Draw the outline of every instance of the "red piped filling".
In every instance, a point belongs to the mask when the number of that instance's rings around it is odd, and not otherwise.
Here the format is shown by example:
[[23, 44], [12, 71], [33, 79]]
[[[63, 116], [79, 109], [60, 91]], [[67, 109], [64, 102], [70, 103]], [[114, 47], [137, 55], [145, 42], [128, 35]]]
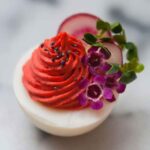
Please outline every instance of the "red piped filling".
[[82, 64], [81, 60], [86, 53], [84, 47], [80, 41], [73, 37], [68, 35], [67, 33], [60, 33], [59, 35], [50, 39], [45, 40], [38, 48], [36, 48], [32, 54], [32, 56], [26, 63], [23, 67], [23, 76], [22, 80], [25, 87], [33, 100], [41, 103], [47, 106], [64, 109], [79, 109], [89, 105], [81, 106], [79, 102], [78, 97], [83, 91], [78, 85], [80, 81], [84, 78], [89, 78], [88, 68]]

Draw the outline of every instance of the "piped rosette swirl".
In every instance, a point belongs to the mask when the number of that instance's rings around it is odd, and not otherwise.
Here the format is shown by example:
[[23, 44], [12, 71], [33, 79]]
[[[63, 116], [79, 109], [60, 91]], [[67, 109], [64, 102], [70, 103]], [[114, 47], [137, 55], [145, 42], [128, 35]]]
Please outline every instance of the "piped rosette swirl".
[[72, 36], [71, 36], [66, 33], [59, 33], [57, 36], [50, 39], [45, 40], [40, 46], [33, 51], [32, 56], [26, 63], [23, 68], [23, 83], [29, 94], [34, 101], [35, 101], [54, 108], [69, 109], [77, 109], [89, 106], [87, 104], [83, 106], [79, 103], [78, 96], [86, 89], [81, 89], [78, 84], [84, 79], [82, 78], [91, 79], [88, 71], [88, 67], [83, 64], [81, 59], [85, 56], [86, 52], [84, 47], [80, 41]]

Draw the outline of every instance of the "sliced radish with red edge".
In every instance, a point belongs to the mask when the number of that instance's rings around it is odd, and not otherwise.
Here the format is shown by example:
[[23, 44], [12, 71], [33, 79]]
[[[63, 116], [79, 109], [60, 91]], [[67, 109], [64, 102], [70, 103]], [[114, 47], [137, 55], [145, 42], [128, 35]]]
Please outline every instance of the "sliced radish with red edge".
[[104, 45], [111, 53], [111, 57], [106, 61], [110, 63], [122, 64], [123, 62], [122, 52], [121, 48], [117, 45], [113, 43], [104, 43]]
[[[100, 18], [96, 16], [88, 13], [77, 13], [79, 14], [75, 14], [65, 19], [61, 24], [58, 30], [58, 34], [60, 32], [66, 32], [71, 35], [72, 35], [81, 40], [83, 39], [85, 33], [86, 33], [96, 34], [98, 32], [96, 28], [96, 21]], [[111, 58], [107, 62], [114, 63], [122, 64], [123, 61], [122, 56], [122, 51], [120, 47], [112, 42], [107, 43], [103, 44], [109, 49], [111, 53]], [[111, 33], [110, 32], [106, 32], [104, 35], [104, 37], [110, 37], [111, 35]], [[86, 48], [90, 47], [88, 45], [83, 42], [83, 43]]]
[[[96, 16], [91, 14], [85, 13], [77, 13], [79, 14], [75, 14], [65, 19], [61, 24], [58, 30], [58, 34], [60, 32], [67, 32], [69, 34], [74, 36], [79, 39], [83, 39], [84, 34], [87, 33], [96, 34], [98, 32], [96, 28], [96, 22], [99, 18]], [[104, 36], [107, 37], [109, 37], [111, 35], [110, 32], [106, 32]]]

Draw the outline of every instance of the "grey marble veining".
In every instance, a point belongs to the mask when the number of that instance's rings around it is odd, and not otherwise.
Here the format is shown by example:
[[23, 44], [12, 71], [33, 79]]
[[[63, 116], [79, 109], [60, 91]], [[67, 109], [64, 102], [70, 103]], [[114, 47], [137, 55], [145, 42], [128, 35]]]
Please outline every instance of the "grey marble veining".
[[[150, 150], [150, 98], [149, 88], [150, 82], [149, 78], [150, 76], [150, 32], [150, 0], [144, 0], [97, 0], [93, 1], [89, 0], [84, 1], [58, 0], [0, 0], [0, 78], [0, 94], [1, 98], [0, 113], [0, 149], [3, 150], [77, 150], [90, 150], [94, 149], [99, 150]], [[118, 103], [112, 114], [110, 116], [102, 125], [95, 130], [87, 134], [81, 136], [70, 138], [63, 138], [49, 135], [35, 128], [28, 119], [19, 107], [12, 89], [12, 77], [15, 66], [19, 58], [30, 48], [41, 42], [46, 38], [56, 34], [57, 28], [60, 23], [65, 17], [76, 12], [89, 12], [94, 13], [107, 20], [107, 19], [113, 21], [119, 20], [126, 29], [129, 40], [135, 41], [139, 47], [140, 59], [144, 63], [146, 68], [144, 73], [140, 74], [138, 80], [128, 86], [126, 93], [120, 96]]]

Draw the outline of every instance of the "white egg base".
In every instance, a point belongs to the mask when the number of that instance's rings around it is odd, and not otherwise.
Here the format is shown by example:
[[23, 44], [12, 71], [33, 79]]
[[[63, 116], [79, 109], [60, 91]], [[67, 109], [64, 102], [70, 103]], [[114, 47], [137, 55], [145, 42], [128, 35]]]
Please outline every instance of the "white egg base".
[[31, 56], [33, 50], [30, 50], [25, 56], [21, 58], [16, 67], [13, 82], [14, 91], [20, 106], [28, 116], [35, 125], [36, 126], [42, 130], [46, 132], [54, 135], [63, 136], [74, 136], [83, 134], [88, 132], [95, 128], [103, 122], [108, 116], [112, 110], [116, 102], [111, 103], [105, 102], [105, 106], [100, 110], [99, 111], [89, 108], [81, 110], [61, 110], [50, 108], [48, 108], [36, 102], [31, 99], [23, 85], [22, 80], [22, 67]]

